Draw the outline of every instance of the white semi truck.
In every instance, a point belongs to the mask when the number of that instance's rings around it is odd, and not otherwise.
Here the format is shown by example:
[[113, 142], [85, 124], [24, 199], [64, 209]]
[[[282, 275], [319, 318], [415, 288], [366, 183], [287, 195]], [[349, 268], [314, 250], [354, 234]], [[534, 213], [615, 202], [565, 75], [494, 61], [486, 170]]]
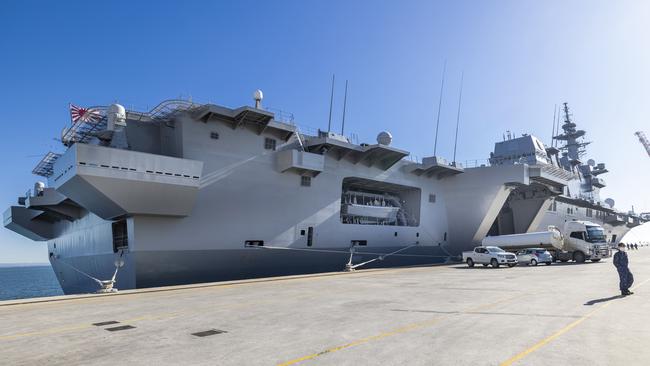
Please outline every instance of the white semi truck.
[[590, 260], [596, 262], [611, 256], [611, 250], [606, 240], [604, 230], [600, 225], [587, 221], [566, 221], [562, 232], [555, 226], [549, 226], [547, 231], [518, 234], [494, 236], [485, 237], [482, 242], [482, 246], [498, 246], [505, 250], [515, 250], [529, 248], [546, 248], [553, 256], [554, 261], [559, 260], [563, 262], [571, 260], [580, 263]]

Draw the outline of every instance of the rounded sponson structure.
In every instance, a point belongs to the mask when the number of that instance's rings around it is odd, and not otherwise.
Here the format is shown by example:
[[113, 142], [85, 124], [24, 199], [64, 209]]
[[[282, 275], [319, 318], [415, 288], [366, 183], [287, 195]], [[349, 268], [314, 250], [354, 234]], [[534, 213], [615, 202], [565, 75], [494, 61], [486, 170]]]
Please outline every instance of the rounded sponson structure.
[[34, 185], [34, 194], [38, 196], [41, 195], [45, 188], [45, 183], [40, 181], [37, 181]]
[[615, 201], [611, 198], [606, 198], [604, 202], [612, 208], [615, 206]]
[[110, 105], [107, 111], [107, 116], [109, 129], [116, 125], [124, 125], [126, 122], [126, 111], [124, 106], [115, 103]]
[[377, 141], [379, 144], [388, 146], [391, 144], [392, 140], [392, 136], [389, 132], [385, 131], [381, 131], [377, 136]]

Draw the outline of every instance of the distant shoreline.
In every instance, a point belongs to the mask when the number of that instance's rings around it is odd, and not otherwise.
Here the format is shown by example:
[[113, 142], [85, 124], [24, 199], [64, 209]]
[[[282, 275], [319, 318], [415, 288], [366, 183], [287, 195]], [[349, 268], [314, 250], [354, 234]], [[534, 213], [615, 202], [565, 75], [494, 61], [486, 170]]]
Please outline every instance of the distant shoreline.
[[46, 262], [42, 263], [0, 263], [0, 268], [17, 267], [29, 267], [46, 266], [50, 266], [50, 263]]

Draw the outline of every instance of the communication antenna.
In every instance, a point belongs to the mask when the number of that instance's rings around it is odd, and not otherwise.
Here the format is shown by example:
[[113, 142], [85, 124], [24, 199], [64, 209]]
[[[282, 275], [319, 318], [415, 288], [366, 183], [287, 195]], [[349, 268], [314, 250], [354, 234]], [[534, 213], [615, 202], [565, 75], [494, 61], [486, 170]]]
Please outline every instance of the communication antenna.
[[551, 146], [553, 146], [554, 142], [555, 130], [556, 122], [557, 108], [557, 104], [554, 105], [554, 110], [553, 125], [551, 139]]
[[[560, 126], [561, 112], [561, 105], [559, 105], [558, 108], [557, 121], [556, 126], [555, 135], [556, 137], [559, 133]], [[559, 142], [556, 138], [555, 141], [555, 146], [556, 148], [559, 143]]]
[[439, 124], [441, 109], [441, 105], [443, 93], [445, 77], [446, 67], [447, 60], [444, 61], [443, 69], [441, 85], [437, 115], [436, 122], [435, 138], [434, 143], [434, 157], [436, 156], [438, 135], [439, 125]]
[[346, 80], [345, 85], [344, 103], [343, 108], [342, 124], [341, 129], [341, 135], [344, 135], [345, 120], [346, 112], [347, 93], [348, 89], [348, 80]]
[[455, 166], [456, 164], [456, 158], [457, 144], [458, 136], [459, 124], [461, 107], [462, 95], [463, 88], [464, 74], [464, 70], [461, 74], [461, 79], [459, 95], [458, 104], [457, 116], [456, 125], [455, 137], [454, 148], [452, 164]]
[[334, 88], [335, 79], [335, 75], [333, 74], [332, 78], [331, 91], [330, 105], [329, 110], [328, 129], [328, 133], [330, 132], [331, 128], [332, 108], [333, 104]]

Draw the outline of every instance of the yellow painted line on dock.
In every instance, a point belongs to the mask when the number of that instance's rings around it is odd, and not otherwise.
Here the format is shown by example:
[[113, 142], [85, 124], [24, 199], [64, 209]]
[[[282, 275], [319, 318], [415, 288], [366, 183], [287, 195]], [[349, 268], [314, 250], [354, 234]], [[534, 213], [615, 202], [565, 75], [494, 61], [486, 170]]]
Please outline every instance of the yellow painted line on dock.
[[[534, 345], [520, 353], [501, 363], [500, 366], [510, 366], [538, 350], [544, 346], [577, 326], [598, 312], [613, 304], [612, 302], [608, 302], [566, 326], [555, 333], [543, 339]], [[632, 288], [635, 289], [640, 287], [650, 281], [650, 277]]]
[[592, 311], [575, 321], [566, 326], [550, 336], [545, 338], [526, 350], [516, 355], [500, 364], [500, 366], [509, 366], [541, 348], [542, 347], [553, 340], [559, 337], [592, 316], [592, 315], [605, 308], [613, 303], [610, 302], [603, 305]]
[[[121, 295], [148, 295], [152, 296], [177, 290], [198, 290], [202, 291], [215, 290], [266, 283], [274, 283], [281, 284], [286, 282], [303, 280], [308, 281], [319, 280], [341, 275], [353, 275], [357, 277], [368, 277], [405, 271], [437, 269], [448, 265], [439, 264], [432, 266], [427, 266], [375, 269], [353, 272], [341, 272], [285, 277], [269, 278], [257, 280], [245, 280], [233, 283], [217, 283], [181, 286], [180, 287], [137, 290], [127, 293], [121, 293]], [[111, 295], [119, 295], [120, 293], [109, 295], [91, 295], [69, 299], [59, 298], [48, 301], [40, 301], [11, 304], [6, 305], [6, 309], [17, 309], [23, 306], [45, 305], [52, 306], [72, 305], [101, 302], [108, 300], [112, 302], [133, 301], [129, 296], [116, 297]], [[93, 328], [96, 327], [90, 323], [79, 323], [42, 330], [6, 335], [0, 335], [0, 341], [39, 336], [64, 333]], [[158, 320], [197, 312], [202, 309], [193, 308], [187, 311], [172, 313], [164, 313], [123, 320], [119, 322], [124, 323], [148, 320]], [[252, 305], [233, 304], [220, 306], [221, 310], [229, 308], [244, 308]], [[214, 309], [212, 305], [204, 310]], [[310, 296], [298, 296], [298, 298], [308, 297]]]
[[439, 317], [423, 322], [415, 323], [386, 332], [381, 333], [370, 337], [362, 338], [346, 344], [324, 350], [320, 352], [298, 358], [279, 364], [277, 366], [287, 366], [292, 365], [324, 355], [362, 344], [396, 335], [435, 324], [445, 317]]
[[[410, 324], [371, 336], [355, 340], [351, 342], [330, 348], [320, 352], [300, 357], [279, 364], [276, 366], [287, 366], [292, 365], [328, 354], [363, 344], [412, 331], [434, 325], [439, 322], [458, 314], [448, 314], [450, 315], [440, 316], [424, 321]], [[505, 303], [524, 296], [529, 296], [529, 294], [520, 294], [518, 295], [506, 298], [490, 303], [481, 305], [468, 309], [467, 312], [474, 311], [484, 310], [497, 305]]]

